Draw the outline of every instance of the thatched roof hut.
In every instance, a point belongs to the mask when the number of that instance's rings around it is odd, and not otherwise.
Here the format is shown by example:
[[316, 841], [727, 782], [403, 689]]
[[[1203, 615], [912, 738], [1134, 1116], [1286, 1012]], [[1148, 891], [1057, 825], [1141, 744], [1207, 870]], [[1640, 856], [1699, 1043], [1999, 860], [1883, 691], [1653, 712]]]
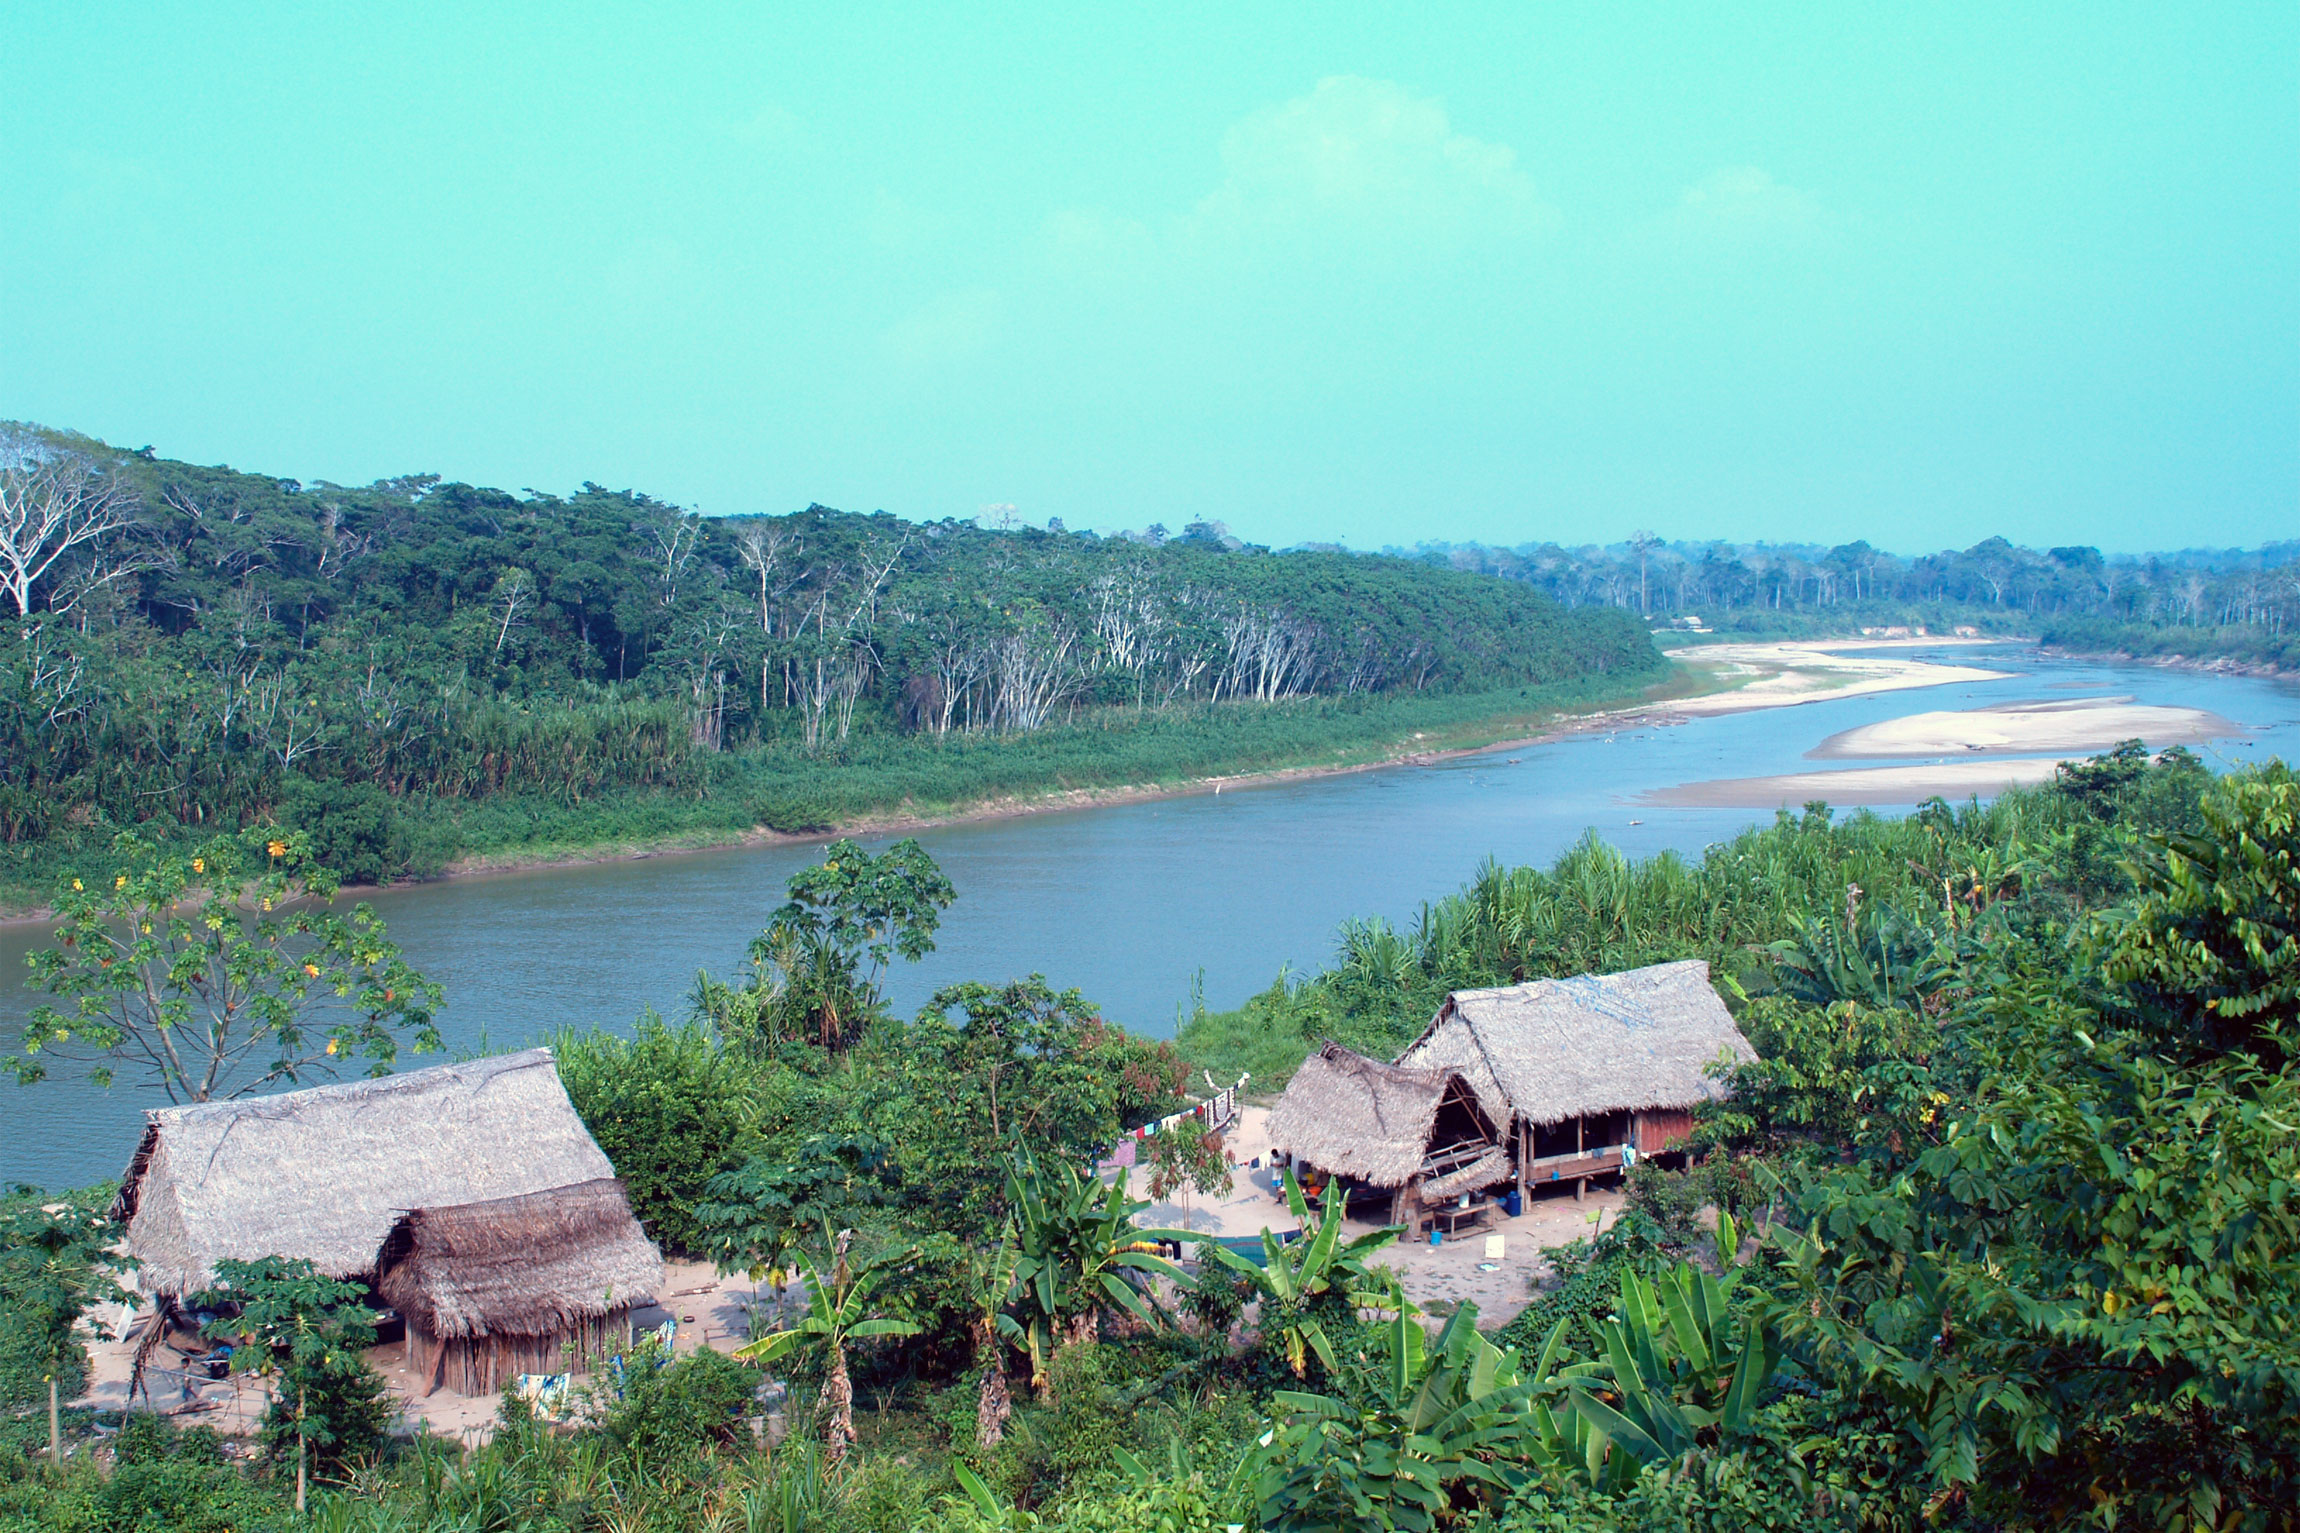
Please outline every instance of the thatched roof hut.
[[1696, 1103], [1723, 1097], [1724, 1086], [1704, 1072], [1720, 1056], [1743, 1061], [1756, 1056], [1712, 987], [1706, 962], [1690, 959], [1611, 975], [1544, 980], [1509, 987], [1462, 991], [1449, 996], [1428, 1028], [1399, 1058], [1403, 1067], [1460, 1071], [1491, 1120], [1505, 1125], [1516, 1119], [1535, 1126], [1606, 1114], [1660, 1110], [1686, 1112]]
[[115, 1207], [146, 1292], [182, 1297], [210, 1286], [218, 1259], [305, 1258], [333, 1277], [371, 1277], [383, 1239], [401, 1212], [513, 1197], [613, 1178], [613, 1169], [568, 1100], [549, 1049], [537, 1050], [276, 1095], [153, 1110]]
[[628, 1345], [632, 1305], [659, 1292], [664, 1272], [662, 1257], [633, 1217], [621, 1182], [608, 1178], [550, 1190], [457, 1205], [413, 1209], [397, 1218], [382, 1243], [375, 1274], [376, 1291], [407, 1321], [409, 1358], [419, 1377], [469, 1395], [493, 1393], [512, 1374], [552, 1371]]
[[1377, 1187], [1400, 1187], [1420, 1172], [1447, 1087], [1457, 1077], [1455, 1070], [1406, 1067], [1375, 1060], [1329, 1040], [1298, 1069], [1267, 1119], [1272, 1148], [1307, 1164]]

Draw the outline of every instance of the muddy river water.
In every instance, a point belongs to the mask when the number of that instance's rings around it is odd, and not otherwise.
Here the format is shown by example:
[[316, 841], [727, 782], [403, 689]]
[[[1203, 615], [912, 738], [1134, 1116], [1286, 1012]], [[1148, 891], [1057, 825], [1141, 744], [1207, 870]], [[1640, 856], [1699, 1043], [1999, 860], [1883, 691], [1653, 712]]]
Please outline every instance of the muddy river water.
[[[1879, 765], [1809, 759], [1808, 752], [1842, 732], [1923, 713], [2101, 694], [2205, 710], [2233, 723], [2236, 732], [2194, 747], [2217, 767], [2300, 753], [2300, 690], [2288, 682], [2051, 659], [2015, 647], [1953, 656], [2012, 673], [2009, 677], [1586, 733], [1444, 762], [940, 828], [918, 835], [959, 891], [931, 957], [892, 976], [895, 1003], [910, 1010], [939, 984], [1041, 972], [1058, 986], [1077, 986], [1127, 1028], [1165, 1035], [1199, 984], [1210, 1007], [1232, 1007], [1280, 973], [1321, 967], [1343, 919], [1373, 913], [1398, 921], [1467, 880], [1485, 857], [1545, 864], [1589, 828], [1634, 855], [1672, 848], [1689, 855], [1772, 813], [1772, 805], [1659, 804], [1647, 798], [1688, 784]], [[565, 1025], [626, 1028], [649, 1006], [677, 1016], [699, 969], [731, 970], [813, 847], [785, 844], [468, 878], [387, 892], [373, 900], [411, 962], [445, 986], [441, 1023], [451, 1049], [511, 1048]], [[126, 1077], [109, 1091], [69, 1078], [26, 1088], [0, 1082], [0, 1179], [61, 1189], [120, 1174], [135, 1144], [142, 1109], [160, 1100]], [[24, 954], [49, 940], [41, 926], [0, 926], [0, 1045], [10, 1048], [34, 997], [23, 988]]]

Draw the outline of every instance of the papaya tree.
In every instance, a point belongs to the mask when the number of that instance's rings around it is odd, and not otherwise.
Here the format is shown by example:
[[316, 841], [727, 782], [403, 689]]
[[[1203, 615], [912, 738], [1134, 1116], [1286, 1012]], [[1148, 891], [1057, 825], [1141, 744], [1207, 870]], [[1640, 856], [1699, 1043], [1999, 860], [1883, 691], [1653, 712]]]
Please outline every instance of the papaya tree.
[[[50, 1456], [60, 1466], [62, 1449], [59, 1396], [67, 1379], [76, 1394], [86, 1357], [73, 1328], [85, 1312], [98, 1303], [132, 1301], [133, 1295], [118, 1281], [136, 1262], [115, 1251], [121, 1232], [82, 1195], [43, 1205], [28, 1196], [0, 1207], [0, 1312], [10, 1317], [12, 1334], [0, 1341], [0, 1354], [13, 1353], [36, 1370], [46, 1387]], [[0, 1367], [0, 1379], [18, 1371]]]
[[32, 985], [70, 1004], [37, 1006], [23, 1035], [23, 1056], [11, 1063], [20, 1083], [39, 1081], [57, 1064], [77, 1062], [98, 1085], [109, 1086], [122, 1068], [140, 1073], [175, 1103], [204, 1102], [331, 1074], [356, 1060], [373, 1076], [388, 1073], [403, 1043], [422, 1053], [442, 1044], [433, 1017], [441, 989], [405, 963], [372, 907], [332, 908], [341, 881], [312, 858], [306, 834], [259, 831], [210, 839], [190, 854], [166, 854], [133, 832], [118, 836], [102, 868], [66, 878], [54, 897], [57, 946], [31, 955]]
[[324, 1464], [336, 1464], [371, 1450], [382, 1438], [392, 1413], [383, 1381], [363, 1357], [376, 1340], [369, 1295], [362, 1285], [329, 1277], [308, 1260], [267, 1257], [253, 1261], [218, 1261], [212, 1290], [193, 1297], [193, 1308], [221, 1312], [202, 1329], [205, 1336], [231, 1344], [231, 1370], [276, 1379], [278, 1389], [264, 1419], [263, 1438], [277, 1452], [292, 1441], [296, 1464], [296, 1508], [305, 1510], [310, 1462], [316, 1454]]

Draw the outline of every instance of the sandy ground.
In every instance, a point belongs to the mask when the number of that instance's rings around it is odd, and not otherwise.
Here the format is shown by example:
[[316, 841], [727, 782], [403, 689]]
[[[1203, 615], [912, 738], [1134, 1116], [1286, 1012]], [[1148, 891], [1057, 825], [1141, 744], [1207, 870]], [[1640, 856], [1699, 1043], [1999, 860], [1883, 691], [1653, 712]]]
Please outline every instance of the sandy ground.
[[[2128, 696], [2010, 702], [1972, 710], [1926, 712], [1839, 732], [1808, 753], [1816, 759], [1902, 758], [1905, 764], [1697, 782], [1649, 791], [1636, 801], [1656, 806], [1761, 808], [1796, 805], [1817, 799], [1844, 806], [1909, 804], [1937, 795], [1953, 801], [2050, 781], [2061, 761], [2105, 750], [2134, 737], [2156, 749], [2242, 735], [2243, 728], [2216, 714], [2189, 707], [2137, 704]], [[1905, 760], [1929, 755], [1953, 758], [1927, 762]]]
[[1904, 640], [1799, 641], [1695, 646], [1667, 651], [1669, 657], [1695, 670], [1707, 672], [1728, 689], [1654, 705], [1663, 710], [1697, 717], [1952, 683], [2004, 679], [2012, 673], [1915, 659], [1906, 651], [1954, 646], [1984, 646], [1993, 641], [1925, 638]]
[[[686, 1352], [707, 1346], [729, 1351], [747, 1338], [747, 1312], [753, 1285], [741, 1276], [721, 1280], [706, 1263], [669, 1262], [663, 1299], [634, 1311], [634, 1327], [643, 1333], [675, 1318], [679, 1324], [673, 1351]], [[253, 1435], [270, 1399], [270, 1386], [253, 1375], [213, 1381], [184, 1371], [179, 1357], [163, 1345], [148, 1365], [149, 1404], [139, 1395], [135, 1406], [160, 1410], [187, 1424], [209, 1425], [227, 1438]], [[497, 1423], [497, 1397], [465, 1397], [444, 1389], [425, 1395], [410, 1367], [403, 1341], [372, 1348], [367, 1357], [384, 1377], [400, 1407], [401, 1430], [423, 1429], [475, 1443], [486, 1441]], [[128, 1408], [134, 1353], [154, 1318], [147, 1309], [134, 1317], [124, 1334], [101, 1333], [90, 1336], [91, 1388], [74, 1405], [110, 1413]], [[101, 1317], [115, 1324], [121, 1316]]]
[[2136, 704], [2129, 696], [2004, 703], [1975, 710], [1926, 712], [1843, 731], [1826, 739], [1809, 754], [1816, 759], [1925, 757], [1978, 752], [2026, 754], [2047, 752], [2094, 753], [2138, 737], [2154, 750], [2242, 734], [2240, 726], [2206, 710], [2176, 706]]
[[1658, 807], [1734, 808], [1795, 807], [1818, 799], [1837, 806], [1916, 804], [1936, 795], [1957, 803], [1970, 796], [1991, 797], [2011, 787], [2049, 782], [2059, 764], [2058, 758], [2013, 758], [1958, 761], [1932, 764], [1786, 774], [1764, 777], [1702, 781], [1648, 791], [1634, 801]]
[[[1431, 1247], [1425, 1240], [1394, 1245], [1377, 1260], [1398, 1272], [1406, 1295], [1426, 1309], [1445, 1314], [1464, 1301], [1476, 1303], [1481, 1326], [1492, 1327], [1514, 1317], [1532, 1299], [1534, 1285], [1550, 1275], [1545, 1250], [1594, 1233], [1617, 1216], [1624, 1200], [1613, 1187], [1594, 1184], [1585, 1203], [1577, 1203], [1569, 1190], [1538, 1193], [1522, 1215], [1514, 1219], [1491, 1215], [1487, 1224]], [[1249, 1235], [1266, 1228], [1284, 1232], [1296, 1227], [1268, 1161], [1267, 1108], [1246, 1107], [1224, 1144], [1239, 1162], [1226, 1195], [1155, 1205], [1137, 1217], [1147, 1227], [1186, 1229], [1212, 1234]], [[1488, 1266], [1487, 1236], [1501, 1237], [1501, 1255]], [[1373, 1231], [1379, 1225], [1353, 1219], [1346, 1228], [1351, 1235]], [[1257, 1157], [1265, 1163], [1259, 1170], [1248, 1168]]]

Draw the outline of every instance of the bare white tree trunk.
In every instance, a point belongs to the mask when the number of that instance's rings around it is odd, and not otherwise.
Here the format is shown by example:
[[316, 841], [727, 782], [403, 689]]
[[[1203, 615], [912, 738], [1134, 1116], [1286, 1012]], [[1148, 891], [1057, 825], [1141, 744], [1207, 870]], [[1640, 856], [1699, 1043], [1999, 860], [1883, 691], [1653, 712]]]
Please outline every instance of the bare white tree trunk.
[[[75, 550], [99, 551], [104, 540], [128, 527], [137, 502], [131, 491], [83, 455], [61, 451], [23, 432], [0, 436], [0, 583], [21, 618], [32, 610], [35, 586]], [[104, 577], [106, 581], [129, 571], [123, 565]]]

